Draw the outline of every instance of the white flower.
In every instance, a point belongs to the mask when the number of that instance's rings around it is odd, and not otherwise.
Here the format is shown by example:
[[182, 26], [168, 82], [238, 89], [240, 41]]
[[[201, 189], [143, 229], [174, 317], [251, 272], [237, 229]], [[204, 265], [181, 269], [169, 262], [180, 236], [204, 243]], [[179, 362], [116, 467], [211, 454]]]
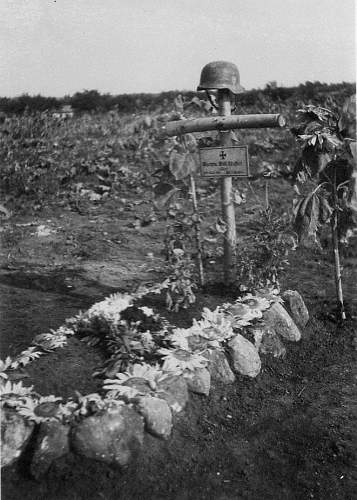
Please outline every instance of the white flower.
[[175, 347], [186, 350], [189, 350], [188, 339], [188, 337], [192, 335], [192, 328], [187, 329], [181, 328], [175, 328], [169, 338], [171, 342]]
[[[193, 334], [188, 339], [188, 344], [190, 352], [199, 353], [204, 353], [208, 350], [216, 349], [221, 350], [222, 346], [219, 339], [218, 341], [213, 337], [210, 339], [205, 336]], [[212, 327], [208, 327], [213, 331], [215, 329]], [[205, 332], [207, 333], [208, 328]]]
[[130, 400], [140, 395], [149, 394], [156, 391], [159, 383], [166, 378], [166, 374], [161, 371], [158, 366], [153, 366], [146, 364], [134, 364], [124, 373], [117, 373], [114, 379], [105, 379], [103, 388], [109, 392], [109, 396], [120, 396]]
[[42, 397], [38, 399], [34, 399], [30, 397], [26, 397], [24, 402], [20, 404], [17, 408], [18, 413], [23, 416], [38, 423], [45, 421], [56, 420], [61, 420], [62, 416], [60, 403], [61, 399], [51, 395], [52, 396]]
[[207, 360], [202, 356], [183, 349], [169, 349], [163, 348], [159, 350], [159, 353], [163, 355], [163, 359], [164, 361], [162, 369], [165, 372], [171, 372], [179, 374], [187, 370], [193, 371], [197, 368], [204, 368], [207, 364]]
[[18, 368], [20, 366], [24, 366], [41, 356], [44, 352], [36, 351], [36, 347], [32, 346], [21, 352], [19, 356], [11, 363], [11, 368], [14, 369]]
[[12, 361], [12, 360], [9, 355], [4, 361], [2, 360], [0, 360], [0, 378], [5, 379], [9, 378], [5, 372], [7, 370], [11, 367]]
[[250, 293], [239, 299], [236, 301], [248, 306], [250, 309], [260, 311], [262, 312], [266, 310], [270, 307], [270, 302], [267, 298], [259, 296], [254, 296]]
[[[192, 327], [185, 329], [181, 329], [179, 328], [175, 329], [170, 337], [171, 342], [176, 348], [192, 352], [198, 354], [203, 353], [208, 349], [220, 349], [221, 347], [220, 342], [216, 339], [220, 336], [220, 331], [217, 333], [214, 326], [207, 322], [207, 324], [202, 320], [198, 322], [194, 319]], [[214, 331], [216, 335], [213, 334]]]
[[49, 333], [42, 334], [36, 335], [32, 342], [33, 346], [38, 346], [45, 350], [53, 350], [57, 348], [64, 347], [67, 343], [67, 337], [64, 335]]
[[221, 342], [233, 336], [232, 319], [226, 315], [217, 307], [213, 312], [207, 308], [203, 308], [202, 319], [198, 322], [194, 321], [194, 325], [200, 330], [202, 330], [198, 334], [209, 340], [213, 341], [215, 340]]
[[32, 391], [33, 390], [33, 386], [27, 387], [22, 385], [22, 382], [14, 383], [10, 381], [8, 381], [0, 383], [0, 393], [2, 398], [7, 396], [10, 395], [25, 396], [29, 395]]
[[232, 323], [233, 328], [238, 328], [250, 325], [253, 320], [263, 315], [260, 311], [253, 310], [247, 305], [243, 304], [239, 302], [236, 302], [232, 304], [224, 304], [224, 309], [227, 314], [231, 317]]
[[213, 323], [204, 319], [195, 323], [198, 332], [196, 333], [210, 341], [213, 342], [213, 341], [222, 342], [232, 337], [234, 333], [232, 326], [232, 319], [223, 315], [218, 323]]
[[88, 311], [85, 315], [90, 319], [94, 317], [102, 317], [112, 324], [117, 325], [120, 321], [120, 313], [132, 305], [133, 297], [128, 294], [124, 294], [118, 293], [114, 294], [102, 301], [93, 305]]
[[50, 330], [53, 335], [62, 337], [63, 336], [71, 336], [75, 334], [75, 333], [74, 329], [62, 325], [56, 330]]

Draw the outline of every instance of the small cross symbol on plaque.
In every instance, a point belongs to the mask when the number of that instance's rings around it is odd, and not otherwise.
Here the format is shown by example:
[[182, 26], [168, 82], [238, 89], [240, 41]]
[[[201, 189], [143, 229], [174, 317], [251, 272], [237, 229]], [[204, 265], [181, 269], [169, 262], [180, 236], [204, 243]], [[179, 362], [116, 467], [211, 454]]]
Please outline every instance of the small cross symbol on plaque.
[[220, 156], [220, 157], [223, 161], [226, 157], [226, 153], [223, 151], [221, 151]]

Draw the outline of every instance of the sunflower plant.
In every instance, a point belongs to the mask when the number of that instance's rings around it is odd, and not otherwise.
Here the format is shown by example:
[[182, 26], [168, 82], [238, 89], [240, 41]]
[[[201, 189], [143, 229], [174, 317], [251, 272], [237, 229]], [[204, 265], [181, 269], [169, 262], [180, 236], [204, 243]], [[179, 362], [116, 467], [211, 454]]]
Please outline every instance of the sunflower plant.
[[195, 264], [183, 249], [175, 247], [170, 258], [170, 274], [165, 282], [166, 294], [166, 306], [169, 311], [178, 312], [181, 308], [186, 309], [196, 302], [196, 297], [194, 291], [197, 287], [194, 276], [195, 274]]
[[37, 398], [29, 397], [25, 397], [23, 401], [17, 408], [17, 412], [24, 417], [37, 423], [54, 420], [62, 420], [63, 414], [61, 410], [61, 404], [62, 398], [56, 397], [52, 395], [44, 397]]
[[354, 95], [354, 105], [353, 98], [348, 99], [340, 113], [318, 106], [309, 105], [299, 110], [299, 122], [298, 127], [292, 130], [301, 146], [301, 155], [294, 169], [295, 187], [298, 197], [294, 202], [294, 228], [298, 235], [300, 245], [309, 247], [316, 246], [322, 250], [320, 239], [323, 226], [329, 224], [331, 231], [331, 243], [333, 251], [335, 266], [335, 280], [337, 303], [341, 320], [346, 320], [343, 297], [340, 258], [340, 246], [342, 240], [348, 241], [347, 234], [356, 227], [356, 200], [357, 196], [355, 179], [356, 147], [355, 135], [356, 109]]
[[192, 372], [198, 369], [206, 367], [208, 363], [207, 359], [200, 354], [192, 352], [189, 350], [178, 348], [171, 349], [163, 348], [159, 350], [163, 360], [162, 371], [174, 374], [184, 374], [188, 372]]
[[235, 301], [237, 302], [223, 304], [223, 309], [225, 313], [231, 320], [232, 327], [239, 329], [250, 325], [256, 319], [262, 317], [262, 313], [258, 310], [252, 309], [246, 304]]
[[126, 372], [116, 374], [115, 378], [107, 379], [104, 382], [104, 389], [108, 391], [107, 396], [113, 398], [122, 398], [128, 402], [134, 401], [139, 397], [149, 395], [154, 396], [159, 389], [160, 382], [162, 382], [167, 376], [157, 365], [153, 366], [146, 364], [140, 364], [136, 363], [128, 368]]
[[221, 342], [230, 338], [233, 334], [232, 322], [230, 318], [225, 315], [223, 310], [219, 307], [212, 311], [204, 306], [202, 314], [202, 319], [197, 323], [201, 331], [200, 335], [210, 340], [216, 340]]
[[249, 293], [244, 296], [236, 300], [236, 303], [241, 303], [247, 306], [253, 311], [257, 311], [258, 316], [258, 312], [263, 312], [268, 309], [270, 308], [271, 302], [266, 297], [255, 295]]
[[20, 366], [25, 366], [35, 359], [39, 358], [43, 353], [43, 351], [38, 351], [35, 346], [30, 346], [30, 347], [20, 353], [20, 355], [15, 358], [10, 367], [12, 369], [16, 369]]
[[25, 398], [29, 397], [33, 392], [33, 386], [27, 387], [22, 385], [22, 382], [15, 383], [8, 380], [6, 381], [1, 381], [0, 386], [1, 406], [15, 407], [15, 408], [23, 402]]
[[67, 343], [67, 336], [63, 334], [58, 334], [54, 332], [52, 333], [45, 333], [36, 335], [32, 342], [32, 345], [39, 347], [45, 351], [51, 351], [58, 348], [64, 347]]
[[6, 373], [6, 372], [11, 366], [13, 362], [13, 361], [9, 355], [5, 360], [0, 360], [0, 379], [5, 379], [5, 381], [8, 377], [8, 375]]

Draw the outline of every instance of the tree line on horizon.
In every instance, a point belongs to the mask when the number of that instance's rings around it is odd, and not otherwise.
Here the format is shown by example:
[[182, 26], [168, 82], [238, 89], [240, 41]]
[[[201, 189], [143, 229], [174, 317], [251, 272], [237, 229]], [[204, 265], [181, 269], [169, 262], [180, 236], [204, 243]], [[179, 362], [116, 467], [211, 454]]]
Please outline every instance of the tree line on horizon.
[[[0, 97], [0, 112], [7, 114], [21, 114], [25, 112], [38, 112], [55, 111], [66, 105], [70, 105], [75, 112], [103, 112], [113, 110], [126, 113], [133, 113], [145, 111], [149, 112], [156, 110], [159, 106], [164, 107], [174, 99], [179, 93], [190, 100], [199, 94], [193, 91], [168, 91], [157, 94], [149, 93], [122, 94], [114, 95], [107, 93], [102, 94], [96, 90], [85, 90], [77, 92], [71, 96], [65, 96], [61, 98], [43, 96], [39, 94], [34, 96], [24, 94], [17, 97]], [[309, 81], [294, 87], [279, 87], [268, 83], [264, 89], [254, 89], [240, 94], [238, 100], [240, 105], [254, 105], [263, 97], [277, 103], [283, 103], [290, 99], [297, 99], [305, 102], [311, 100], [318, 99], [319, 95], [329, 93], [347, 96], [354, 94], [356, 90], [355, 84], [346, 82], [330, 84]]]

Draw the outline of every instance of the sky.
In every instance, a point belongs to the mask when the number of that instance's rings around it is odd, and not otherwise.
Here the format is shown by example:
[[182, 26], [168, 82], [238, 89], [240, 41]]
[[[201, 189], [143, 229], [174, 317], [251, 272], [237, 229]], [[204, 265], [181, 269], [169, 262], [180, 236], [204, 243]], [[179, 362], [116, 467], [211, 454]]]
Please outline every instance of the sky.
[[268, 81], [277, 81], [278, 85], [291, 86], [308, 81], [331, 82], [356, 81], [355, 0], [0, 0], [0, 96], [15, 96], [24, 93], [59, 97], [87, 89], [115, 94], [148, 92], [153, 93], [170, 90], [195, 90], [199, 82], [201, 70], [205, 64], [218, 59], [236, 63], [240, 73], [241, 83], [246, 89], [264, 87]]

